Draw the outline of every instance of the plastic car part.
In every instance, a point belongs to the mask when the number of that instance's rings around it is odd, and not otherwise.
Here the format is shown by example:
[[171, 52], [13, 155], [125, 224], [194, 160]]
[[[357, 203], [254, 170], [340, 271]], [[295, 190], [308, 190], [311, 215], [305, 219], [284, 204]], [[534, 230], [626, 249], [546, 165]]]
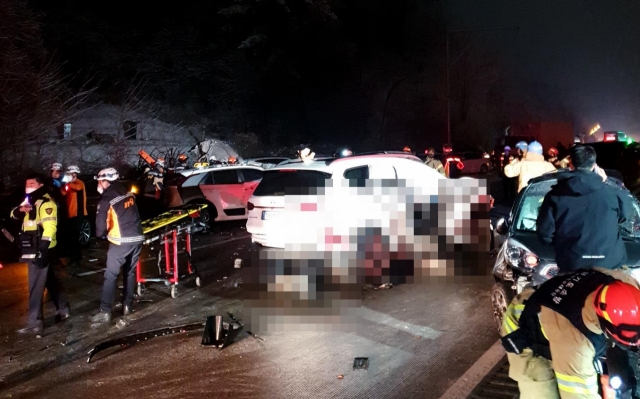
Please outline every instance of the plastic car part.
[[353, 369], [355, 370], [358, 369], [364, 369], [364, 370], [368, 369], [369, 364], [369, 360], [368, 358], [360, 357], [354, 359]]
[[142, 332], [117, 338], [97, 344], [92, 350], [88, 352], [88, 356], [87, 363], [90, 363], [91, 359], [98, 353], [106, 349], [117, 346], [126, 347], [131, 346], [141, 341], [145, 341], [155, 337], [163, 336], [192, 331], [202, 329], [205, 324], [201, 322], [172, 327], [167, 327], [159, 329]]
[[240, 331], [243, 327], [241, 324], [237, 323], [232, 324], [224, 322], [222, 315], [208, 316], [207, 319], [204, 330], [201, 345], [204, 346], [213, 346], [221, 349], [229, 345], [237, 336]]

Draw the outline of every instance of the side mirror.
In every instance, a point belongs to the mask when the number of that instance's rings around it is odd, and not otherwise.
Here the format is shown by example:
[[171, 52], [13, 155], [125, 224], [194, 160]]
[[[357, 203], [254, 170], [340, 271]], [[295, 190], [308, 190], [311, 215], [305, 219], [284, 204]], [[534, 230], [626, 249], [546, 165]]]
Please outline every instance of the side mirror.
[[509, 228], [508, 222], [503, 218], [502, 218], [498, 220], [496, 227], [496, 231], [499, 235], [503, 235], [504, 236], [508, 234]]

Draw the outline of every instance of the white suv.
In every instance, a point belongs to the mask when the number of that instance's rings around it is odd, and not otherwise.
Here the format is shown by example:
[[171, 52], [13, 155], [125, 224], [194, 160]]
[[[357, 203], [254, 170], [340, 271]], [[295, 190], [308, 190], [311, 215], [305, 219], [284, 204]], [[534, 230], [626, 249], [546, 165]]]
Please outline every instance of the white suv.
[[[302, 212], [312, 212], [321, 219], [330, 215], [323, 214], [327, 210], [324, 204], [318, 204], [316, 196], [328, 185], [327, 180], [340, 184], [340, 180], [348, 181], [350, 187], [364, 187], [367, 179], [403, 179], [413, 185], [438, 187], [437, 181], [446, 178], [433, 169], [425, 165], [415, 156], [406, 153], [382, 152], [383, 153], [362, 154], [341, 158], [317, 159], [313, 161], [287, 161], [263, 173], [263, 179], [254, 192], [247, 205], [248, 213], [247, 230], [252, 236], [252, 242], [271, 247], [284, 248], [286, 241], [284, 231], [288, 229], [282, 217], [285, 207], [285, 193], [304, 198], [294, 212], [300, 212], [300, 221], [304, 220]], [[297, 216], [288, 214], [286, 220], [295, 221]], [[341, 199], [332, 198], [332, 204], [340, 203]], [[347, 200], [353, 201], [353, 197]]]

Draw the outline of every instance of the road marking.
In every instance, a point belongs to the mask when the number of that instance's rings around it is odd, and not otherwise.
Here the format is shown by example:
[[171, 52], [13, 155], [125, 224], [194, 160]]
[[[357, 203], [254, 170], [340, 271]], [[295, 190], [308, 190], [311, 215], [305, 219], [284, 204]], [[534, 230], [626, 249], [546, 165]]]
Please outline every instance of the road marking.
[[499, 339], [494, 343], [490, 349], [486, 352], [438, 399], [454, 399], [467, 398], [473, 390], [482, 380], [498, 363], [505, 355], [505, 351]]
[[359, 314], [364, 319], [375, 323], [382, 324], [395, 329], [406, 332], [415, 336], [420, 336], [429, 339], [436, 339], [442, 333], [428, 327], [408, 323], [394, 318], [388, 315], [368, 308], [362, 307]]
[[[236, 241], [248, 239], [250, 238], [250, 236], [246, 236], [244, 237], [239, 237], [230, 239], [223, 241], [214, 242], [214, 243], [205, 244], [201, 246], [196, 247], [192, 247], [192, 251], [214, 246], [215, 246]], [[153, 257], [148, 257], [140, 262], [144, 263], [147, 262], [151, 260], [155, 260], [158, 258], [155, 256], [151, 256]], [[177, 254], [184, 254], [185, 252], [184, 250], [180, 250]]]
[[103, 268], [103, 269], [86, 272], [74, 275], [76, 276], [81, 277], [90, 275], [100, 273], [106, 270], [106, 268]]

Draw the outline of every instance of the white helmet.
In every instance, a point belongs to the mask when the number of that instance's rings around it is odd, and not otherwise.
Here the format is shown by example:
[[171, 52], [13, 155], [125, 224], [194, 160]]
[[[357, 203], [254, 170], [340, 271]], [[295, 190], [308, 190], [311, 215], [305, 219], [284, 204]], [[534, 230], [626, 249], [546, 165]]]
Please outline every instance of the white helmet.
[[119, 175], [115, 168], [111, 167], [101, 170], [98, 175], [94, 177], [96, 181], [97, 180], [99, 181], [101, 180], [114, 181], [118, 179]]
[[165, 168], [165, 160], [163, 158], [159, 158], [156, 162], [156, 166]]
[[79, 167], [75, 165], [72, 165], [67, 168], [66, 173], [70, 174], [73, 173], [79, 174], [81, 173]]
[[54, 171], [61, 171], [62, 169], [62, 164], [58, 163], [53, 163], [51, 166], [51, 170]]

